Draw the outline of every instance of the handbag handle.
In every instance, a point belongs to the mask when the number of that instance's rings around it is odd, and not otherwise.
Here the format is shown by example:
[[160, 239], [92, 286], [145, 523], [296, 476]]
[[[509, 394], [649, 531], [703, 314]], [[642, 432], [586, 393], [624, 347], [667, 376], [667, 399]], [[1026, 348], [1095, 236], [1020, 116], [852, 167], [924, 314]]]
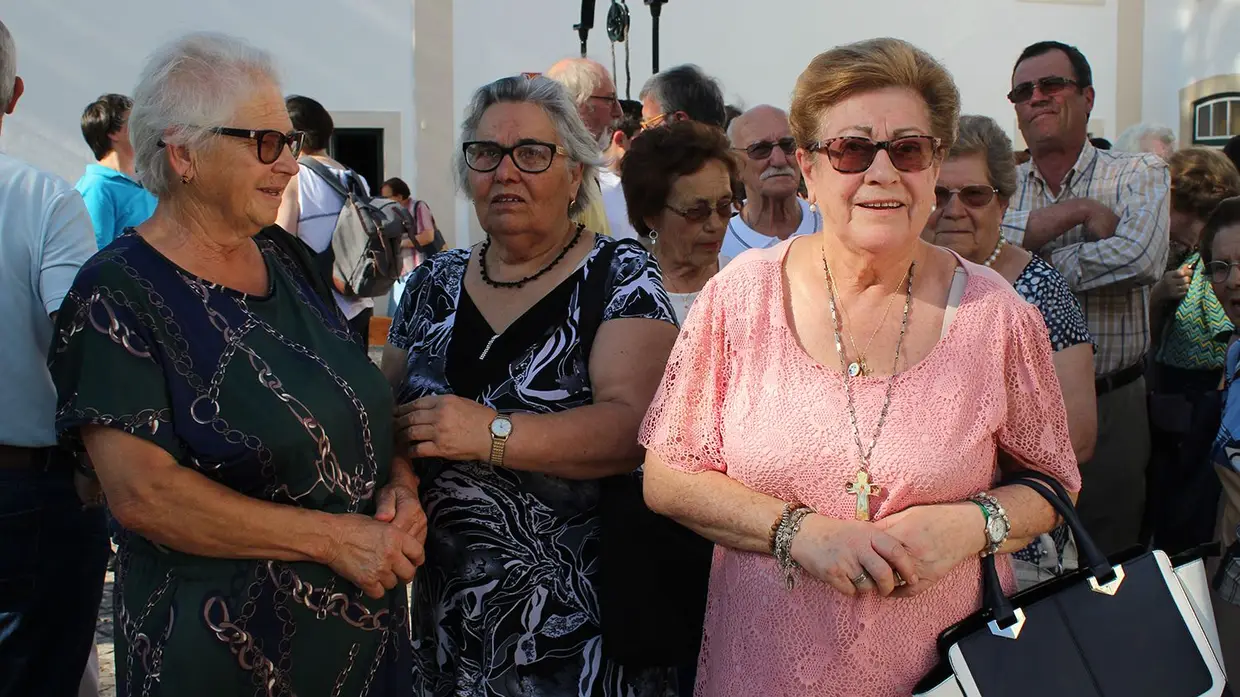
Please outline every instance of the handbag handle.
[[[1070, 528], [1076, 540], [1078, 551], [1094, 585], [1101, 588], [1118, 580], [1117, 569], [1112, 566], [1082, 524], [1068, 493], [1059, 481], [1043, 473], [1034, 471], [1022, 471], [1000, 482], [999, 486], [1021, 485], [1030, 488], [1043, 497]], [[983, 601], [1000, 628], [1007, 628], [1018, 621], [1012, 603], [1003, 593], [993, 555], [989, 555], [983, 559]]]

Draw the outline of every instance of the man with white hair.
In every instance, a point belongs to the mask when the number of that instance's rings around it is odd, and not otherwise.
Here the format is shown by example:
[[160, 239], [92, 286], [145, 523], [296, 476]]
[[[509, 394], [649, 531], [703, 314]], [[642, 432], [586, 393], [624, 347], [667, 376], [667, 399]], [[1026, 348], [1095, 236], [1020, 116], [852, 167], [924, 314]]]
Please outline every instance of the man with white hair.
[[1130, 127], [1123, 132], [1116, 141], [1112, 149], [1117, 152], [1138, 153], [1153, 153], [1166, 162], [1176, 150], [1176, 138], [1174, 132], [1169, 128], [1155, 124], [1141, 123]]
[[[6, 330], [0, 360], [0, 381], [8, 398], [0, 402], [0, 697], [35, 695], [54, 697], [76, 696], [93, 640], [108, 550], [104, 516], [101, 506], [85, 507], [75, 488], [74, 459], [58, 447], [55, 427], [56, 393], [45, 361], [53, 338], [53, 320], [79, 269], [95, 252], [94, 229], [82, 198], [69, 183], [0, 152], [0, 278], [10, 279], [0, 297], [0, 319]], [[25, 86], [16, 73], [16, 49], [8, 29], [0, 22], [0, 128], [5, 114], [12, 114]]]
[[[583, 122], [598, 144], [600, 150], [608, 150], [615, 127], [623, 115], [614, 81], [605, 67], [596, 61], [584, 58], [567, 58], [557, 62], [548, 69], [545, 76], [563, 85], [576, 105]], [[627, 221], [627, 207], [620, 185], [620, 177], [604, 167], [600, 170], [599, 183], [602, 196], [577, 216], [577, 221], [585, 224], [587, 228], [604, 235], [636, 239], [636, 232]]]
[[728, 138], [739, 157], [740, 177], [745, 187], [746, 199], [740, 214], [732, 218], [725, 234], [721, 251], [721, 259], [730, 259], [751, 248], [765, 249], [793, 236], [813, 233], [821, 227], [821, 217], [798, 193], [802, 175], [795, 157], [796, 146], [786, 112], [771, 105], [759, 105], [733, 119], [728, 129]]

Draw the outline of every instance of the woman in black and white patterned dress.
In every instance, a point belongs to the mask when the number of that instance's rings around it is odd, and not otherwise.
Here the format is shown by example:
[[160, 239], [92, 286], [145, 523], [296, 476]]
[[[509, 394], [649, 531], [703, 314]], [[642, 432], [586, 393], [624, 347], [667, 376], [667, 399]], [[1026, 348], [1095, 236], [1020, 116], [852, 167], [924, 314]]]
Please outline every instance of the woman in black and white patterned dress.
[[398, 394], [398, 429], [408, 441], [429, 522], [426, 563], [415, 578], [413, 609], [415, 696], [582, 696], [644, 697], [670, 694], [676, 676], [668, 669], [631, 670], [610, 662], [603, 653], [597, 583], [599, 543], [599, 478], [636, 470], [644, 454], [636, 441], [637, 428], [659, 381], [678, 330], [655, 264], [638, 244], [601, 238], [569, 218], [599, 196], [595, 176], [599, 154], [562, 87], [546, 78], [502, 79], [477, 91], [468, 109], [457, 170], [462, 189], [472, 198], [487, 240], [471, 249], [449, 251], [431, 257], [411, 276], [393, 323], [383, 365]]
[[[1065, 280], [1051, 264], [1021, 248], [1004, 243], [1000, 228], [1009, 199], [1016, 190], [1016, 167], [1010, 139], [997, 123], [985, 116], [967, 115], [960, 117], [958, 137], [942, 167], [936, 189], [936, 209], [927, 222], [923, 239], [950, 248], [967, 260], [990, 267], [1006, 279], [1025, 300], [1036, 307], [1042, 315], [1054, 353], [1054, 362], [1067, 410], [1070, 437], [1079, 463], [1087, 462], [1094, 449], [1097, 423], [1092, 340], [1081, 306]], [[1061, 571], [1062, 555], [1070, 535], [1063, 525], [1012, 556], [1019, 585], [1024, 588], [1051, 577]]]

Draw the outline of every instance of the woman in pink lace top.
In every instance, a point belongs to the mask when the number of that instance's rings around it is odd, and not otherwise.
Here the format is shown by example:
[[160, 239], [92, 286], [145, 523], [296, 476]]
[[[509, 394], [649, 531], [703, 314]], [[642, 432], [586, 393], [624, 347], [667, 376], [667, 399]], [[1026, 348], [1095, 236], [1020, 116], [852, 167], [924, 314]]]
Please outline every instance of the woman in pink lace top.
[[[980, 607], [980, 554], [1013, 552], [1056, 523], [1050, 506], [1022, 487], [997, 487], [999, 449], [1015, 467], [1046, 471], [1076, 492], [1079, 478], [1045, 324], [999, 275], [918, 239], [933, 207], [937, 170], [955, 135], [960, 97], [946, 70], [929, 56], [900, 40], [880, 39], [834, 49], [816, 57], [798, 81], [790, 116], [808, 189], [824, 220], [823, 231], [740, 256], [706, 286], [689, 314], [640, 437], [648, 447], [644, 487], [651, 507], [717, 542], [697, 687], [698, 696], [905, 696], [936, 661], [937, 633]], [[1010, 565], [1000, 562], [1005, 584], [1011, 588]]]

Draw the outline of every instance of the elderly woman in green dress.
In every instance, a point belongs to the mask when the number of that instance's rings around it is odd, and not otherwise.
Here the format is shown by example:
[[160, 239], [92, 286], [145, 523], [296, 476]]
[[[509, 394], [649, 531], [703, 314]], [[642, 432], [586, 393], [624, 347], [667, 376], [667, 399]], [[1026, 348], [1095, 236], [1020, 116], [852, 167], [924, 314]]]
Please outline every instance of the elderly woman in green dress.
[[121, 544], [116, 603], [118, 687], [121, 695], [367, 695], [409, 694], [407, 612], [404, 587], [422, 561], [425, 525], [408, 462], [393, 455], [393, 400], [381, 373], [358, 352], [304, 245], [273, 227], [283, 188], [296, 173], [301, 134], [293, 132], [270, 56], [229, 36], [196, 33], [159, 48], [144, 68], [129, 123], [140, 179], [160, 200], [152, 219], [113, 242], [84, 266], [60, 312], [50, 365], [60, 396], [56, 425], [63, 441], [85, 452], [125, 533]]

